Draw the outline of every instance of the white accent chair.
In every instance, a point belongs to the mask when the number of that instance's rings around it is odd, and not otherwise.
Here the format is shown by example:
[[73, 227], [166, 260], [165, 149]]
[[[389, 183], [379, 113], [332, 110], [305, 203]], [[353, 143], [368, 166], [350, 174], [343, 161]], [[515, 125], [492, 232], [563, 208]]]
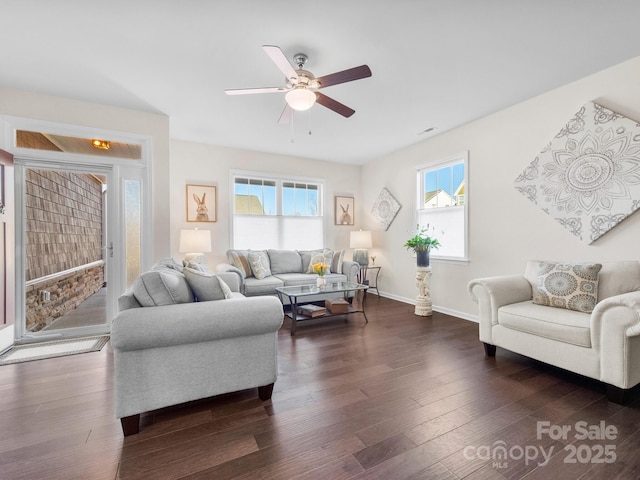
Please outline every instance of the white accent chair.
[[484, 342], [486, 356], [495, 356], [497, 346], [555, 366], [604, 382], [607, 386], [607, 396], [611, 402], [626, 403], [629, 399], [630, 389], [640, 383], [640, 262], [634, 261], [603, 263], [599, 274], [597, 303], [592, 313], [588, 313], [534, 304], [532, 300], [536, 292], [538, 279], [538, 261], [529, 261], [523, 274], [473, 279], [469, 284], [469, 293], [479, 305], [479, 339]]

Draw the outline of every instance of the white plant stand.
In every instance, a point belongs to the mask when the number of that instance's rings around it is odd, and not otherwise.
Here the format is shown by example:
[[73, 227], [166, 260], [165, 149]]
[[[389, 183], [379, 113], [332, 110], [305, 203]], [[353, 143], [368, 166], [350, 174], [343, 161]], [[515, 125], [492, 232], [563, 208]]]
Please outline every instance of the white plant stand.
[[432, 304], [430, 292], [430, 287], [432, 272], [430, 267], [417, 267], [416, 279], [417, 281], [417, 286], [419, 293], [416, 298], [415, 315], [422, 316], [432, 316]]

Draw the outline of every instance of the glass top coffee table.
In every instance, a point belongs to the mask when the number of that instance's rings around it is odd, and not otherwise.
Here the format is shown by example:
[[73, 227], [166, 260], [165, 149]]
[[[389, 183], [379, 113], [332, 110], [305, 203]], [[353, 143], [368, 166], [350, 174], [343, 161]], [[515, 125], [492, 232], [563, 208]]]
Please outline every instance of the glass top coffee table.
[[[285, 314], [292, 319], [291, 334], [294, 337], [296, 330], [296, 325], [298, 321], [309, 320], [317, 318], [325, 318], [337, 316], [342, 316], [357, 313], [362, 313], [367, 324], [368, 322], [364, 309], [368, 285], [353, 283], [339, 282], [341, 283], [328, 283], [322, 286], [309, 285], [277, 287], [276, 290], [281, 300], [284, 304], [284, 297], [288, 297], [291, 307], [291, 311]], [[348, 299], [350, 292], [353, 292], [353, 298], [348, 305], [346, 312], [332, 313], [328, 311], [320, 316], [313, 317], [308, 315], [298, 313], [298, 310], [301, 305], [309, 303], [313, 301], [320, 301], [340, 296], [335, 294], [342, 294], [342, 298]], [[358, 299], [358, 292], [362, 292], [362, 300]]]

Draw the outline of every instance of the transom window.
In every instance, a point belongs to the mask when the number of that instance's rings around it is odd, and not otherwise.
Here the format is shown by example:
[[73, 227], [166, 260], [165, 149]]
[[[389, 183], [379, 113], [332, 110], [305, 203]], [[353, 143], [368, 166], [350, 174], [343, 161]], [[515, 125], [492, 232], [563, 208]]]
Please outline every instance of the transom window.
[[424, 227], [429, 226], [431, 235], [437, 237], [441, 244], [440, 248], [431, 251], [431, 256], [437, 258], [447, 258], [459, 260], [467, 260], [467, 225], [468, 203], [465, 193], [468, 188], [467, 169], [468, 154], [466, 152], [449, 159], [432, 165], [419, 167], [417, 171], [418, 192], [416, 205], [417, 223]]
[[233, 173], [232, 177], [233, 189], [233, 224], [231, 244], [234, 249], [308, 249], [321, 248], [324, 242], [322, 202], [322, 182], [289, 178], [276, 178], [261, 174], [251, 174]]

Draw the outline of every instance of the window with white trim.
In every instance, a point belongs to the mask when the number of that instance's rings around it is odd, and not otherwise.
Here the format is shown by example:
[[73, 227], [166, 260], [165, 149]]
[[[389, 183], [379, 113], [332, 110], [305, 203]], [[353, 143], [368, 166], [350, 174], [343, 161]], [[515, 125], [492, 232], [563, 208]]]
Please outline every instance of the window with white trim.
[[324, 243], [322, 200], [323, 185], [321, 181], [315, 180], [287, 178], [278, 178], [260, 174], [232, 173], [232, 188], [233, 196], [231, 200], [233, 216], [231, 246], [235, 249], [296, 249], [300, 250], [322, 248]]
[[468, 152], [461, 154], [441, 162], [427, 166], [418, 167], [417, 174], [417, 223], [422, 227], [429, 227], [429, 234], [437, 238], [441, 244], [439, 248], [431, 251], [431, 257], [459, 260], [467, 260], [468, 200], [466, 194], [468, 187]]

